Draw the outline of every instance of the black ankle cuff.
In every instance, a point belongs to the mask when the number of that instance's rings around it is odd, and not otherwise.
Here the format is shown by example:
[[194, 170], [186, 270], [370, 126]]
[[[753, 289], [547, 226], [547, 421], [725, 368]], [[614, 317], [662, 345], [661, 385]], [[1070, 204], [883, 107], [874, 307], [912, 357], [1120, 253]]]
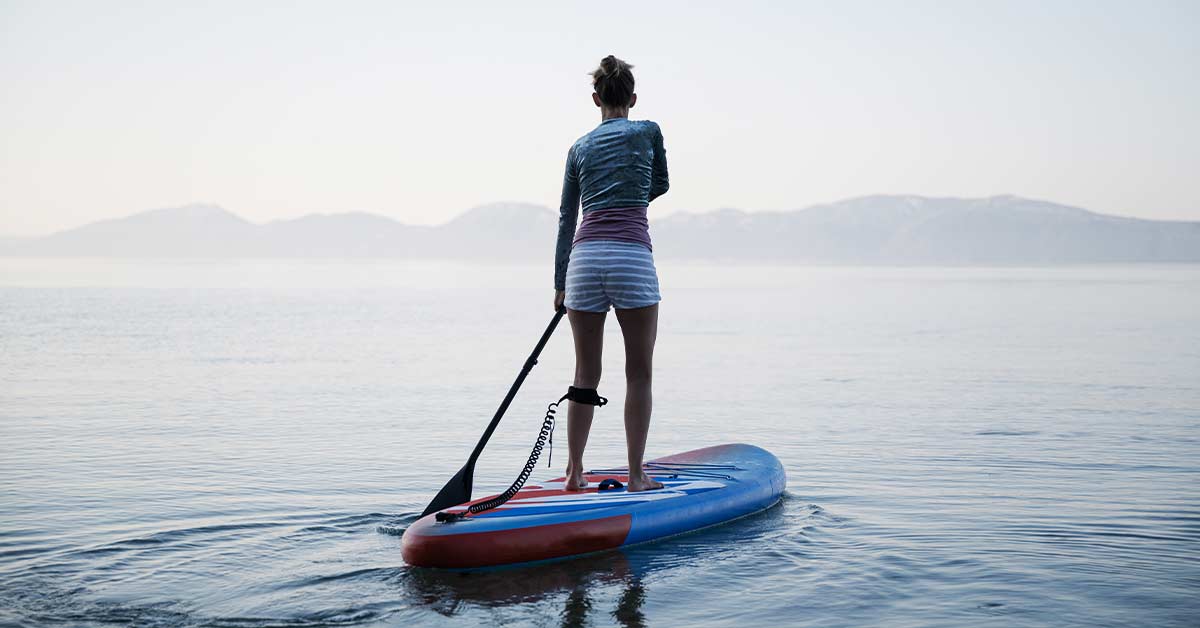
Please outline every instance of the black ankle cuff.
[[570, 385], [565, 398], [579, 403], [596, 406], [603, 406], [608, 402], [607, 398], [599, 396], [596, 389], [580, 388]]

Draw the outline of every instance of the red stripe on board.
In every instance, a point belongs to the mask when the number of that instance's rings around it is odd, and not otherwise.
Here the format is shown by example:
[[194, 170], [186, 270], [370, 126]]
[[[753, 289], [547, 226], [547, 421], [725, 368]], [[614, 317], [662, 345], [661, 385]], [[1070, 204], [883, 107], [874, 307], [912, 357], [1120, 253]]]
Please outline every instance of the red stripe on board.
[[664, 463], [712, 463], [727, 462], [731, 459], [726, 455], [728, 451], [745, 446], [740, 444], [723, 444], [671, 455], [649, 461], [651, 463], [659, 462]]
[[589, 485], [582, 490], [572, 491], [561, 489], [523, 489], [509, 501], [519, 501], [531, 498], [562, 496], [578, 495], [598, 492], [599, 483], [605, 479], [611, 478], [619, 481], [623, 483], [628, 483], [628, 476], [605, 475], [601, 476], [586, 476], [589, 483]]
[[[628, 475], [600, 474], [585, 474], [584, 478], [591, 483], [595, 483], [590, 487], [594, 488], [594, 484], [597, 484], [605, 479], [612, 478], [624, 482], [628, 481]], [[566, 477], [559, 477], [546, 481], [549, 482], [566, 482]]]
[[[628, 477], [620, 475], [588, 475], [584, 477], [590, 482], [589, 486], [580, 491], [567, 491], [563, 489], [545, 489], [540, 486], [532, 486], [521, 489], [510, 501], [514, 502], [532, 498], [577, 495], [598, 492], [599, 483], [605, 479], [612, 478], [624, 483], [628, 483]], [[463, 512], [471, 505], [492, 499], [495, 495], [481, 498], [447, 509], [448, 512]], [[566, 478], [558, 478], [549, 482], [562, 482]], [[478, 516], [472, 513], [465, 513], [467, 517]], [[493, 510], [506, 510], [503, 506]]]
[[425, 534], [434, 526], [454, 526], [454, 523], [438, 523], [432, 514], [423, 518], [406, 530], [402, 538], [402, 558], [410, 565], [427, 567], [456, 568], [479, 567], [542, 560], [615, 548], [621, 545], [627, 537], [631, 526], [631, 515], [625, 514], [606, 518], [496, 531], [455, 534]]

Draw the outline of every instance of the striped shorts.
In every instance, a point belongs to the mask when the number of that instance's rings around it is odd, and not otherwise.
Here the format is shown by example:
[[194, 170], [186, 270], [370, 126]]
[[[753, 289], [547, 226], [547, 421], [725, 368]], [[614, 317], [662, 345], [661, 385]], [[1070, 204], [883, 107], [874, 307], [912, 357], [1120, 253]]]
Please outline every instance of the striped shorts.
[[616, 309], [632, 309], [650, 306], [660, 301], [659, 284], [652, 253], [644, 244], [614, 240], [586, 240], [575, 245], [571, 251], [566, 278], [565, 306], [572, 310], [588, 312], [606, 312], [610, 306]]

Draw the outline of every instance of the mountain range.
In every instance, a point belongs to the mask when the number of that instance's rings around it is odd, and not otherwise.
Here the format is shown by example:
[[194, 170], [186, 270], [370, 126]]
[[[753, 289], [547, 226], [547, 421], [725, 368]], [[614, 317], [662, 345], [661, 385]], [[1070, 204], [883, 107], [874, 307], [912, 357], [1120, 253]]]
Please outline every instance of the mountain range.
[[[661, 258], [847, 264], [1020, 264], [1171, 262], [1200, 262], [1200, 222], [1147, 220], [1099, 214], [1078, 208], [1012, 196], [971, 199], [873, 195], [790, 211], [747, 211], [724, 209], [701, 213], [676, 213], [650, 222], [656, 255]], [[147, 211], [34, 238], [0, 238], [0, 257], [217, 258], [421, 258], [545, 260], [553, 255], [558, 212], [536, 204], [502, 203], [473, 208], [445, 224], [434, 226], [409, 225], [371, 213], [317, 214], [259, 225], [214, 205], [195, 205]]]

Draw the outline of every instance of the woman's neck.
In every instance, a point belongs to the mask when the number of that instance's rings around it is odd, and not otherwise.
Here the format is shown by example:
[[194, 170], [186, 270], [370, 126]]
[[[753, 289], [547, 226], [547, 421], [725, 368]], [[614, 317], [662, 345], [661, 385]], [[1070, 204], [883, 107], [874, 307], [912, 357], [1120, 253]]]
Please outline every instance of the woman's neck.
[[628, 118], [629, 112], [629, 107], [610, 108], [606, 107], [602, 107], [602, 121], [619, 118]]

